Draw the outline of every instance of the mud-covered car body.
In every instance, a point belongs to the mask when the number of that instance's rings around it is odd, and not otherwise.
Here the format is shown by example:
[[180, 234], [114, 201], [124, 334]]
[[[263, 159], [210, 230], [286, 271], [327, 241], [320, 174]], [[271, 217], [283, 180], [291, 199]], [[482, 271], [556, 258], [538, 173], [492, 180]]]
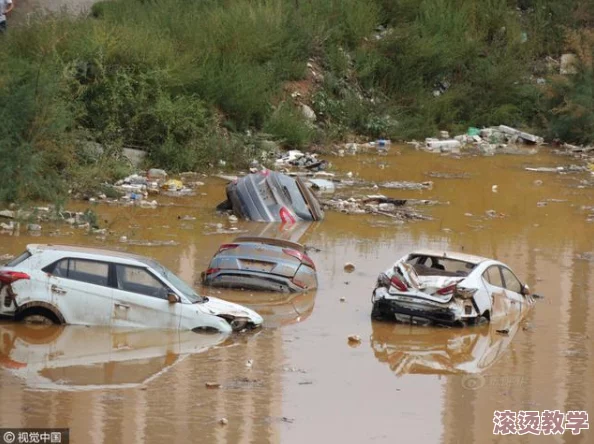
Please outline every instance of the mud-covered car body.
[[376, 319], [394, 319], [398, 322], [426, 325], [461, 326], [487, 321], [529, 309], [534, 301], [529, 292], [529, 288], [519, 280], [507, 265], [492, 259], [455, 252], [443, 252], [426, 250], [410, 253], [399, 260], [387, 271], [379, 275], [372, 297], [372, 317]]
[[71, 246], [51, 245], [28, 245], [26, 251], [11, 262], [0, 268], [0, 316], [31, 322], [50, 322], [58, 324], [93, 325], [124, 327], [191, 330], [212, 329], [224, 332], [259, 326], [264, 322], [260, 315], [245, 307], [219, 299], [202, 297], [173, 273], [154, 260], [141, 256], [114, 251]]
[[306, 254], [304, 246], [294, 242], [272, 238], [243, 236], [236, 238], [231, 244], [222, 244], [211, 260], [207, 270], [202, 273], [202, 283], [207, 286], [281, 292], [299, 292], [317, 288], [317, 276], [315, 266], [311, 258]]
[[244, 176], [233, 181], [226, 187], [227, 201], [220, 205], [219, 209], [231, 209], [238, 218], [255, 221], [292, 223], [298, 221], [315, 221], [324, 219], [324, 214], [316, 198], [300, 178], [295, 178], [276, 172], [267, 170], [262, 171]]

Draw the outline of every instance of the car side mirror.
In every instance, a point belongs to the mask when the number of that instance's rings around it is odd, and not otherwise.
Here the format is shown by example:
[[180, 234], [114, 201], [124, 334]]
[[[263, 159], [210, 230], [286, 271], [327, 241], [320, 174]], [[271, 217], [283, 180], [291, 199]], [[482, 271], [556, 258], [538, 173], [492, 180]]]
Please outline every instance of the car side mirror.
[[180, 300], [179, 296], [173, 293], [168, 293], [167, 298], [167, 299], [170, 304], [179, 303], [180, 301]]
[[521, 294], [525, 296], [529, 295], [530, 293], [530, 288], [527, 284], [523, 284], [521, 290]]

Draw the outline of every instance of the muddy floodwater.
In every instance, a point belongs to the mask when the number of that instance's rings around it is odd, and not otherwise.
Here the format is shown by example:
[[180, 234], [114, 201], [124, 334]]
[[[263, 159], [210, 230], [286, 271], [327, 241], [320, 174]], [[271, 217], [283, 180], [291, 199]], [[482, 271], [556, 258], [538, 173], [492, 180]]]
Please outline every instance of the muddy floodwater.
[[[437, 200], [443, 204], [416, 208], [434, 220], [403, 223], [383, 215], [349, 215], [329, 211], [323, 222], [294, 226], [241, 222], [234, 225], [213, 210], [224, 197], [224, 180], [206, 177], [195, 197], [159, 198], [158, 209], [95, 205], [101, 224], [113, 233], [103, 237], [65, 226], [44, 225], [41, 235], [0, 236], [0, 254], [19, 254], [28, 243], [62, 243], [114, 248], [154, 257], [206, 294], [247, 304], [266, 318], [263, 330], [229, 337], [160, 331], [113, 331], [107, 328], [63, 327], [37, 330], [22, 325], [0, 324], [0, 427], [70, 427], [73, 443], [389, 443], [594, 442], [593, 430], [550, 436], [493, 436], [493, 411], [594, 411], [594, 253], [594, 223], [588, 221], [594, 199], [589, 173], [530, 172], [523, 167], [552, 167], [576, 162], [550, 154], [545, 147], [536, 155], [505, 155], [456, 159], [393, 145], [386, 157], [374, 153], [330, 159], [337, 174], [353, 173], [353, 177], [380, 184], [391, 181], [433, 181], [433, 189], [421, 191], [344, 187], [337, 190], [341, 195], [382, 193], [390, 197]], [[377, 275], [412, 249], [418, 248], [449, 249], [495, 258], [508, 264], [542, 298], [520, 323], [505, 327], [503, 334], [497, 324], [461, 329], [413, 327], [372, 321], [370, 297]], [[308, 252], [318, 267], [319, 288], [314, 292], [293, 296], [199, 288], [199, 277], [220, 244], [232, 241], [237, 233], [223, 234], [235, 225], [238, 232], [287, 238], [316, 248]], [[348, 344], [348, 335], [360, 335], [360, 344]], [[347, 274], [343, 268], [346, 261], [354, 263], [355, 271]], [[89, 204], [73, 203], [67, 209], [85, 210]]]

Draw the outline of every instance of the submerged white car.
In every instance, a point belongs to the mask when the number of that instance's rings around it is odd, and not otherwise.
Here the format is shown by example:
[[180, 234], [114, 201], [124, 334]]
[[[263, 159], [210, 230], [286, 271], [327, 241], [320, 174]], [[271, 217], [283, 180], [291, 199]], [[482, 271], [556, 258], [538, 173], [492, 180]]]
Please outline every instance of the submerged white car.
[[372, 297], [372, 319], [394, 319], [398, 322], [413, 324], [449, 326], [461, 326], [486, 322], [501, 317], [519, 314], [533, 306], [534, 300], [530, 294], [529, 287], [521, 282], [507, 265], [492, 259], [460, 253], [432, 251], [415, 251], [400, 259], [387, 271], [379, 275]]
[[0, 269], [0, 316], [11, 318], [18, 321], [64, 324], [192, 330], [213, 330], [228, 332], [261, 326], [263, 319], [256, 312], [240, 305], [210, 297], [202, 297], [176, 275], [154, 260], [144, 257], [115, 251], [59, 245], [28, 245], [26, 251]]

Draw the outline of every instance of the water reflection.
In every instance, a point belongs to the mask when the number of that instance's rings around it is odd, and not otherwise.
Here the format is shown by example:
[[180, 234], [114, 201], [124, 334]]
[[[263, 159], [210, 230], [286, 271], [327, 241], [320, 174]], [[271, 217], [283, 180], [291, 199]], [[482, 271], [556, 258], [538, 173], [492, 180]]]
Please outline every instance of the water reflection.
[[489, 368], [504, 355], [521, 325], [520, 319], [512, 323], [505, 319], [482, 326], [455, 329], [419, 327], [381, 322], [374, 322], [372, 326], [371, 344], [375, 357], [381, 362], [387, 363], [393, 372], [399, 376], [406, 374], [451, 374], [480, 373]]
[[146, 330], [126, 330], [96, 327], [90, 328], [79, 326], [40, 326], [7, 323], [0, 325], [0, 366], [26, 381], [27, 386], [35, 389], [90, 390], [112, 388], [131, 388], [147, 383], [165, 372], [189, 355], [200, 353], [224, 343], [229, 344], [228, 336], [222, 333], [200, 334], [190, 331]]

